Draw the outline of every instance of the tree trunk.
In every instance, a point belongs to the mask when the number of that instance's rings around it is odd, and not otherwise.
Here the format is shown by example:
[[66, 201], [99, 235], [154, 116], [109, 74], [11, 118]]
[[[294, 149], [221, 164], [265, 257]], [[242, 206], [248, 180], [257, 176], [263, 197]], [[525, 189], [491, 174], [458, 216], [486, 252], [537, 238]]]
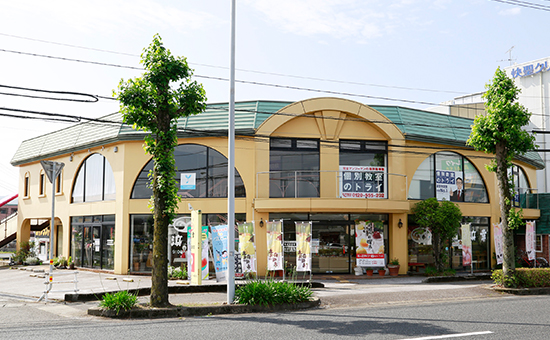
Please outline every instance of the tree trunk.
[[515, 270], [514, 245], [513, 232], [510, 228], [508, 222], [508, 216], [511, 209], [511, 201], [512, 199], [510, 189], [508, 176], [507, 151], [506, 146], [504, 142], [501, 142], [496, 145], [496, 161], [497, 165], [496, 172], [499, 195], [500, 211], [503, 235], [503, 275], [505, 279], [505, 282], [507, 282], [506, 278], [510, 278]]
[[441, 251], [441, 245], [442, 241], [439, 235], [434, 233], [433, 238], [433, 249], [435, 264], [436, 270], [439, 272], [443, 271], [443, 265], [441, 257], [442, 252]]
[[161, 186], [159, 186], [159, 177], [162, 171], [158, 166], [155, 158], [159, 155], [165, 155], [170, 152], [172, 145], [172, 141], [168, 141], [166, 137], [170, 127], [170, 120], [169, 115], [160, 111], [157, 115], [157, 122], [161, 132], [156, 138], [156, 151], [154, 159], [153, 180], [154, 221], [153, 258], [153, 265], [151, 281], [151, 287], [150, 304], [154, 307], [164, 307], [169, 306], [168, 281], [168, 270], [167, 266], [168, 260], [167, 254], [168, 250], [168, 229], [170, 222], [170, 216], [165, 212], [167, 207], [166, 198]]

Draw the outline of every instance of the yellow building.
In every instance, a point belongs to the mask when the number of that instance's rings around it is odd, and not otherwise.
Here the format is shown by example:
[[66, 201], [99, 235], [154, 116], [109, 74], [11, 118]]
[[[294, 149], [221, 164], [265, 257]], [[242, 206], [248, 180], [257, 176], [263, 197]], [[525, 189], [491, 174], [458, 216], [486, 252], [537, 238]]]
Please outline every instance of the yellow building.
[[[313, 273], [352, 273], [355, 266], [355, 226], [358, 221], [379, 221], [385, 261], [395, 257], [401, 261], [401, 275], [409, 269], [406, 264], [430, 264], [429, 237], [416, 227], [409, 216], [411, 209], [418, 200], [431, 197], [456, 201], [466, 221], [471, 222], [475, 269], [489, 269], [494, 263], [491, 224], [499, 221], [498, 197], [495, 176], [484, 168], [491, 158], [464, 145], [470, 131], [471, 119], [394, 106], [369, 106], [353, 101], [335, 98], [315, 98], [294, 103], [266, 101], [236, 103], [235, 184], [235, 221], [254, 221], [258, 272], [265, 274], [267, 260], [265, 222], [273, 220], [284, 220], [284, 237], [288, 247], [284, 260], [294, 264], [295, 254], [290, 251], [295, 237], [294, 222], [312, 221]], [[56, 221], [54, 256], [72, 256], [78, 267], [108, 270], [120, 274], [151, 271], [152, 216], [148, 206], [151, 190], [147, 188], [147, 174], [151, 167], [151, 157], [143, 151], [143, 133], [122, 124], [120, 114], [114, 114], [95, 121], [80, 124], [23, 142], [11, 162], [20, 168], [19, 188], [18, 243], [29, 239], [32, 225], [51, 217], [52, 190], [39, 161], [46, 160], [64, 163], [59, 183], [55, 188], [55, 211]], [[179, 120], [179, 144], [175, 151], [178, 184], [187, 176], [196, 176], [195, 189], [182, 188], [179, 215], [189, 215], [188, 205], [202, 211], [204, 225], [225, 223], [227, 211], [227, 104], [210, 104], [205, 113]], [[517, 204], [522, 205], [525, 219], [538, 219], [540, 212], [530, 201], [530, 188], [536, 187], [536, 170], [544, 166], [537, 153], [530, 153], [514, 162], [514, 185], [519, 189]], [[183, 261], [186, 235], [180, 227], [170, 230], [170, 262], [176, 265]], [[461, 270], [459, 244], [453, 244], [453, 267]]]

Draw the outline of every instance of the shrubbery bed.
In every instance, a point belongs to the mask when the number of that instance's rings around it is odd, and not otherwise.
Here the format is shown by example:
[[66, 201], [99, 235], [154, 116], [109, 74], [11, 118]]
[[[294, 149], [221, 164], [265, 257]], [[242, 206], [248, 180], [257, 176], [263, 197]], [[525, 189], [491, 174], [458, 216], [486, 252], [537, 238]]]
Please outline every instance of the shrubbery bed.
[[517, 268], [512, 275], [511, 279], [507, 282], [504, 281], [503, 273], [501, 269], [493, 271], [491, 278], [493, 279], [494, 283], [503, 287], [514, 288], [529, 288], [550, 287], [550, 268]]

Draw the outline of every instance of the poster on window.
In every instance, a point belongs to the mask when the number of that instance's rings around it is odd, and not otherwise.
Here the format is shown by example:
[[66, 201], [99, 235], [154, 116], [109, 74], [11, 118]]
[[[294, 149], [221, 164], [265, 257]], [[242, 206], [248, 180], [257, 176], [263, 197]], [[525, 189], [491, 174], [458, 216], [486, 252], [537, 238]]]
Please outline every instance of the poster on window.
[[493, 224], [494, 239], [495, 245], [495, 252], [496, 260], [497, 264], [502, 264], [503, 262], [503, 239], [502, 228], [501, 224]]
[[526, 252], [530, 261], [534, 260], [536, 256], [535, 250], [536, 238], [536, 230], [535, 221], [527, 221], [526, 224]]
[[356, 229], [356, 265], [362, 267], [385, 267], [385, 249], [383, 233], [384, 229], [383, 223], [380, 221], [356, 221], [355, 231]]
[[458, 202], [464, 202], [464, 191], [463, 184], [462, 171], [442, 170], [436, 170], [436, 177], [437, 199]]
[[383, 199], [387, 198], [386, 193], [386, 168], [382, 166], [340, 166], [340, 197], [345, 198], [356, 198]]
[[296, 271], [311, 271], [312, 262], [311, 251], [312, 229], [312, 221], [306, 222], [295, 222], [296, 226]]
[[268, 252], [267, 257], [267, 270], [271, 271], [278, 270], [283, 270], [283, 244], [282, 246], [283, 232], [282, 227], [283, 225], [282, 220], [278, 221], [266, 222], [266, 230], [267, 248]]
[[228, 267], [228, 253], [227, 249], [228, 237], [228, 225], [219, 225], [217, 226], [211, 226], [213, 258], [216, 276], [218, 282], [226, 280], [226, 275]]
[[471, 229], [471, 225], [470, 223], [466, 223], [461, 225], [462, 241], [462, 258], [463, 266], [468, 266], [472, 264], [472, 245], [470, 229]]
[[256, 272], [256, 254], [255, 250], [254, 229], [254, 224], [251, 222], [246, 222], [238, 224], [239, 240], [239, 251], [241, 255], [242, 271], [244, 273], [252, 272]]

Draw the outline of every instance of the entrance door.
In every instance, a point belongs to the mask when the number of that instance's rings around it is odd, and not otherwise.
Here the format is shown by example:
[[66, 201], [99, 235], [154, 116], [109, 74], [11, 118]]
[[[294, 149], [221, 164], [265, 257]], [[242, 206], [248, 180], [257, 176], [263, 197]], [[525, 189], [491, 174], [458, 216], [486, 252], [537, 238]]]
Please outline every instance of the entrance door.
[[312, 258], [312, 268], [314, 273], [350, 273], [350, 257], [349, 250], [350, 248], [349, 225], [343, 224], [331, 224], [321, 222], [313, 224], [312, 241], [313, 241]]
[[92, 259], [92, 267], [101, 269], [101, 226], [93, 226], [92, 229], [93, 244]]

